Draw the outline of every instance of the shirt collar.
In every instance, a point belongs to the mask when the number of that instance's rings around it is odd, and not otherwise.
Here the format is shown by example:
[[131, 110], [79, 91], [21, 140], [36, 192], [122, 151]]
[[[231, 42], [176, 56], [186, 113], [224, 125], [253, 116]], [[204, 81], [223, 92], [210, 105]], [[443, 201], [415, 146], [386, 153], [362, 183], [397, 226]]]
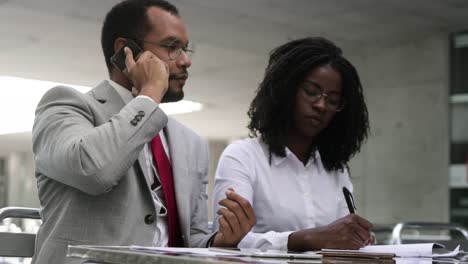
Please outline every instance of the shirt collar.
[[124, 102], [126, 104], [127, 104], [134, 98], [131, 92], [127, 89], [117, 83], [112, 80], [108, 80], [110, 85], [115, 89], [120, 96]]
[[[282, 163], [286, 160], [288, 159], [291, 160], [296, 160], [297, 162], [301, 162], [295, 155], [294, 153], [289, 150], [289, 148], [285, 147], [285, 153], [286, 153], [285, 157], [281, 157], [276, 155], [272, 153], [272, 163], [276, 166], [280, 165]], [[318, 151], [314, 151], [310, 156], [307, 163], [306, 162], [306, 167], [307, 167], [311, 166], [314, 162], [315, 161], [320, 159], [320, 155]]]
[[276, 166], [277, 166], [284, 162], [286, 159], [291, 158], [291, 155], [295, 155], [286, 147], [285, 148], [285, 154], [287, 154], [283, 157], [277, 155], [273, 153], [271, 154], [272, 156], [272, 163]]

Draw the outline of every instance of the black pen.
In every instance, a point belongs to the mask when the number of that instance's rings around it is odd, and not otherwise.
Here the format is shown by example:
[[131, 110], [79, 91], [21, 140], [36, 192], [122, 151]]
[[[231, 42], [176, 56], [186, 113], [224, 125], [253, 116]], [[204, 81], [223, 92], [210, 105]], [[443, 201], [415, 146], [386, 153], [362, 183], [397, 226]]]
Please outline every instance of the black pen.
[[353, 214], [355, 213], [356, 209], [353, 197], [351, 192], [345, 187], [343, 187], [343, 192], [348, 208], [350, 213]]

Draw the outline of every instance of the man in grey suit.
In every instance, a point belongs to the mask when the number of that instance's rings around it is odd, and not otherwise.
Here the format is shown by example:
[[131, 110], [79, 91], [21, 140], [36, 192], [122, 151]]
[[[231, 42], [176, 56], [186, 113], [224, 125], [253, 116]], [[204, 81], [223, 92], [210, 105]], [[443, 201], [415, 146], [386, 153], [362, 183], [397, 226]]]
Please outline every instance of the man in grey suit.
[[[193, 247], [220, 246], [235, 247], [255, 223], [255, 215], [249, 203], [231, 189], [226, 191], [226, 198], [219, 202], [225, 207], [216, 213], [221, 215], [219, 232], [210, 233], [207, 226], [207, 198], [206, 193], [208, 162], [208, 151], [206, 143], [192, 131], [167, 116], [159, 107], [159, 103], [177, 101], [183, 98], [183, 87], [187, 78], [190, 64], [187, 32], [176, 8], [171, 4], [162, 0], [128, 0], [118, 4], [107, 14], [102, 30], [102, 46], [110, 77], [84, 95], [68, 87], [56, 87], [47, 92], [38, 105], [33, 132], [33, 147], [36, 169], [36, 175], [43, 223], [37, 235], [36, 250], [33, 262], [39, 264], [72, 262], [65, 258], [68, 245], [84, 244], [105, 245], [182, 246]], [[129, 48], [125, 48], [126, 60], [126, 70], [122, 72], [111, 63], [110, 58], [125, 45], [130, 38], [145, 50], [135, 61]]]

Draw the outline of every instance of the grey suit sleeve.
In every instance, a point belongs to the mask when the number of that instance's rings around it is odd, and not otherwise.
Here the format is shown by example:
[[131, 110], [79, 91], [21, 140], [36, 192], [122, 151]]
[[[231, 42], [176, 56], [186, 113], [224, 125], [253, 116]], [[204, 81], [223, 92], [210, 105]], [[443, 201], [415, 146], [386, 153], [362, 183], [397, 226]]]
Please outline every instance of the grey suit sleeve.
[[197, 175], [200, 177], [199, 186], [200, 187], [197, 201], [194, 201], [195, 208], [192, 215], [191, 222], [191, 228], [190, 230], [191, 234], [189, 242], [189, 247], [207, 247], [210, 239], [214, 234], [208, 228], [207, 194], [208, 174], [209, 152], [207, 143], [204, 140], [202, 144], [202, 148], [200, 151], [201, 162], [200, 163], [200, 175]]
[[[46, 93], [38, 105], [33, 130], [33, 149], [35, 156], [36, 170], [50, 178], [80, 190], [91, 195], [98, 195], [110, 191], [127, 172], [137, 159], [145, 143], [149, 142], [167, 123], [167, 118], [163, 111], [155, 103], [143, 98], [135, 98], [108, 121], [98, 126], [95, 125], [99, 103], [89, 96], [70, 88], [62, 87], [57, 87]], [[130, 123], [140, 111], [146, 113], [136, 125]]]

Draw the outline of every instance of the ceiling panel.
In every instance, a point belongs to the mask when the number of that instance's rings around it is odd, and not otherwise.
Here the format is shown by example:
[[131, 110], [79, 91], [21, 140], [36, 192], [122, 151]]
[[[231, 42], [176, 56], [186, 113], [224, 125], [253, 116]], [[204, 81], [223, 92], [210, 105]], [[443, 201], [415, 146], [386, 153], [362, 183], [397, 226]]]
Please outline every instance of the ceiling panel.
[[[175, 116], [203, 136], [210, 138], [232, 138], [246, 134], [246, 112], [255, 90], [262, 77], [270, 50], [289, 39], [310, 35], [322, 35], [330, 38], [339, 44], [347, 54], [358, 56], [363, 47], [389, 45], [434, 34], [444, 34], [468, 27], [468, 1], [462, 0], [355, 0], [351, 1], [341, 0], [290, 0], [178, 0], [173, 1], [179, 8], [189, 30], [189, 34], [196, 44], [196, 52], [186, 88], [187, 99], [197, 100], [206, 104], [204, 110], [197, 113]], [[100, 82], [107, 74], [99, 42], [101, 25], [104, 15], [118, 0], [0, 0], [0, 57], [0, 75], [10, 75], [91, 86]], [[0, 135], [0, 145], [9, 144], [3, 139]]]

